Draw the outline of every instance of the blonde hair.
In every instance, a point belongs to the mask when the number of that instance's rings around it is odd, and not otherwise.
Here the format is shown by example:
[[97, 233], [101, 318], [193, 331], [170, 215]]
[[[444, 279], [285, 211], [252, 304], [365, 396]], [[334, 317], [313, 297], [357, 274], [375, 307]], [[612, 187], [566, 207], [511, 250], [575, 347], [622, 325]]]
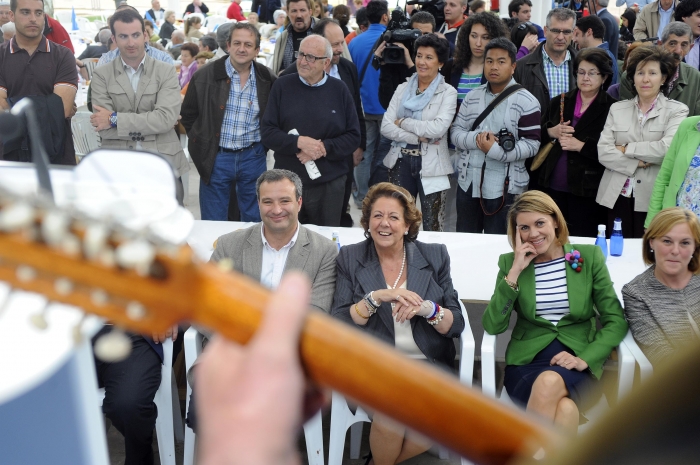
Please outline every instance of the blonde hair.
[[197, 24], [201, 23], [201, 18], [198, 16], [191, 16], [185, 21], [184, 30], [186, 37], [189, 33], [189, 31], [193, 24]]
[[555, 235], [560, 245], [564, 246], [569, 241], [569, 233], [567, 223], [555, 201], [548, 195], [540, 191], [535, 190], [528, 191], [518, 196], [508, 211], [507, 220], [507, 233], [510, 246], [515, 250], [517, 227], [517, 216], [521, 213], [534, 212], [549, 215], [557, 225], [555, 231]]
[[671, 207], [663, 210], [656, 214], [650, 224], [643, 237], [642, 246], [643, 259], [646, 265], [650, 265], [655, 264], [655, 257], [650, 245], [650, 241], [665, 235], [676, 225], [686, 223], [689, 228], [695, 242], [695, 250], [691, 259], [688, 265], [688, 269], [695, 274], [700, 273], [700, 221], [695, 213], [680, 207]]

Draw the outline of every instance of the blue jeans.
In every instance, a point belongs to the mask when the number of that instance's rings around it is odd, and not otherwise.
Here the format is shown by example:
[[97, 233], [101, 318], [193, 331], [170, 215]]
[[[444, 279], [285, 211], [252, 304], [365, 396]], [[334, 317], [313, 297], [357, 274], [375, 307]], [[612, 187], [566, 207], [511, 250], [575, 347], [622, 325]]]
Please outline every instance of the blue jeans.
[[365, 119], [366, 133], [366, 148], [363, 155], [363, 158], [359, 165], [354, 168], [354, 176], [357, 189], [355, 200], [358, 205], [361, 204], [369, 188], [369, 181], [373, 156], [380, 137], [380, 133], [381, 119]]
[[391, 148], [391, 140], [381, 135], [379, 141], [372, 158], [369, 182], [369, 187], [370, 187], [381, 182], [388, 182], [389, 180], [388, 174], [389, 170], [384, 164], [384, 160]]
[[231, 187], [234, 180], [242, 222], [261, 222], [255, 187], [257, 179], [266, 169], [266, 151], [261, 142], [250, 147], [236, 151], [220, 148], [215, 161], [209, 184], [201, 182], [199, 191], [201, 216], [201, 220], [227, 221]]

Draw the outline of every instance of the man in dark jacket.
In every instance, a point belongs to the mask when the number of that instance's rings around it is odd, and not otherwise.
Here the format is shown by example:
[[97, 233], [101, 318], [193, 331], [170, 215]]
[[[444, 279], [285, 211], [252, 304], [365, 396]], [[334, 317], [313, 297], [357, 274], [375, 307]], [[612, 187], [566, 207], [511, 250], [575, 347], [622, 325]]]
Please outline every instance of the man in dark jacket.
[[190, 154], [201, 177], [200, 190], [200, 207], [203, 220], [227, 220], [231, 185], [234, 181], [242, 222], [261, 221], [256, 199], [255, 181], [266, 169], [266, 151], [261, 142], [260, 122], [266, 107], [272, 84], [276, 78], [270, 69], [255, 62], [260, 46], [260, 34], [254, 26], [247, 23], [237, 23], [232, 26], [228, 43], [230, 56], [217, 60], [198, 71], [191, 80], [181, 110], [182, 122], [188, 134]]
[[546, 41], [538, 46], [533, 52], [517, 61], [514, 79], [532, 93], [539, 101], [543, 114], [549, 106], [550, 99], [557, 95], [568, 92], [576, 86], [576, 80], [573, 74], [573, 63], [575, 56], [575, 51], [571, 46], [576, 16], [573, 10], [559, 8], [549, 11], [546, 19], [545, 34]]

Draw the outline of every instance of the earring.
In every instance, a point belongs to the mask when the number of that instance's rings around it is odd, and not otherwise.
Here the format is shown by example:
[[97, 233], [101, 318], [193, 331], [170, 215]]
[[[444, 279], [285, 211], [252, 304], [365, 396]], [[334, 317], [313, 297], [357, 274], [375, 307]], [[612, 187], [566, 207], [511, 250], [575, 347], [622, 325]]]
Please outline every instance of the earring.
[[406, 231], [405, 230], [404, 235], [408, 235], [408, 231]]
[[652, 249], [650, 249], [650, 253], [654, 253], [654, 250]]

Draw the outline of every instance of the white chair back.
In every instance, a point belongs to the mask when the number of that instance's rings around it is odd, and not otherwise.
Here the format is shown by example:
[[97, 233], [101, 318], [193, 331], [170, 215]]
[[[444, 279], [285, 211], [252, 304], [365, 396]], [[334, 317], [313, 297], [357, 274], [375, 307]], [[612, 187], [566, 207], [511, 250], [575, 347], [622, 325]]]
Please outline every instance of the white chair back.
[[210, 31], [214, 31], [215, 27], [222, 24], [226, 23], [228, 20], [225, 16], [215, 15], [207, 18], [206, 21], [205, 25]]
[[90, 123], [90, 118], [91, 114], [88, 112], [77, 112], [71, 120], [71, 125], [77, 161], [79, 162], [84, 156], [100, 147], [100, 142], [98, 134], [94, 129]]

